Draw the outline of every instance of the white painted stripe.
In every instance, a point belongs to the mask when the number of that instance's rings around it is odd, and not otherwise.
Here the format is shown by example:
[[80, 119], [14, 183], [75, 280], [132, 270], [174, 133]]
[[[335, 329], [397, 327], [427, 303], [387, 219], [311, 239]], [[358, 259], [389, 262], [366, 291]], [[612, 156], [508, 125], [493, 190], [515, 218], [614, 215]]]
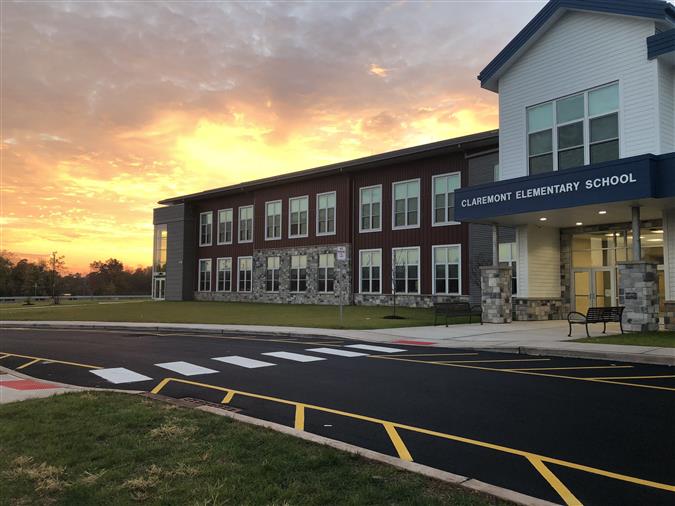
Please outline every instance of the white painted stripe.
[[148, 377], [125, 368], [108, 368], [106, 369], [90, 370], [90, 372], [114, 384], [138, 382], [141, 381], [151, 380], [152, 378]]
[[227, 356], [225, 357], [216, 357], [212, 359], [215, 360], [226, 363], [243, 367], [248, 368], [258, 368], [272, 366], [277, 365], [272, 363], [251, 359], [239, 356]]
[[371, 351], [377, 351], [387, 353], [392, 353], [408, 351], [404, 349], [377, 346], [362, 344], [355, 344], [353, 345], [348, 345], [345, 347], [361, 349]]
[[191, 376], [215, 373], [219, 372], [216, 370], [200, 366], [183, 361], [155, 364], [156, 366], [164, 368], [178, 373], [187, 376]]
[[261, 354], [264, 355], [300, 362], [311, 362], [325, 360], [325, 358], [321, 357], [317, 357], [300, 354], [288, 352], [267, 352]]
[[326, 354], [347, 357], [354, 357], [367, 356], [367, 354], [363, 353], [337, 349], [331, 348], [315, 348], [305, 350], [307, 351]]

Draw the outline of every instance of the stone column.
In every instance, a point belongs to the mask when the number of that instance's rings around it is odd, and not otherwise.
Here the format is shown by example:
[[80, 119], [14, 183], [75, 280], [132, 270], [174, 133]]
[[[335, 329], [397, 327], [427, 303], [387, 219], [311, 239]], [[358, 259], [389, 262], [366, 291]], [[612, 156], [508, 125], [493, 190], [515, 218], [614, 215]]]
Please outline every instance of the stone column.
[[619, 289], [619, 304], [625, 306], [623, 317], [623, 324], [624, 330], [633, 331], [657, 331], [659, 327], [659, 303], [658, 284], [657, 263], [644, 261], [619, 262], [618, 269], [620, 282]]
[[481, 272], [481, 295], [482, 317], [483, 322], [488, 323], [510, 323], [512, 320], [512, 303], [511, 296], [512, 276], [511, 267], [485, 266], [480, 268]]

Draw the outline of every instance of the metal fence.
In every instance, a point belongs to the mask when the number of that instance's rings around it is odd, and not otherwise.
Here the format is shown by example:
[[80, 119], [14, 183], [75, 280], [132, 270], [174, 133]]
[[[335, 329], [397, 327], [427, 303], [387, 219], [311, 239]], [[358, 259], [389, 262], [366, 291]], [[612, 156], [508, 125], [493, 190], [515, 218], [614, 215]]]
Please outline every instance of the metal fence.
[[[151, 299], [151, 293], [146, 295], [84, 295], [80, 296], [62, 295], [58, 296], [59, 301], [97, 300], [112, 300], [135, 299]], [[19, 295], [21, 296], [0, 297], [0, 304], [5, 303], [10, 303], [23, 302], [29, 299], [32, 301], [44, 301], [51, 300], [52, 296], [35, 296]]]

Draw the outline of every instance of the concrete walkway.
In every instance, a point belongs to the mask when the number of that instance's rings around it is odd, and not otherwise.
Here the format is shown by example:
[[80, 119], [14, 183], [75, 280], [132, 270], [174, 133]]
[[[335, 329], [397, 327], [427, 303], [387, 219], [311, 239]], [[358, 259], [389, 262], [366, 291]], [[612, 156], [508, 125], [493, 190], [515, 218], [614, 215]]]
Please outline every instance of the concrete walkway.
[[[399, 343], [476, 349], [538, 355], [587, 358], [669, 365], [675, 366], [675, 348], [579, 343], [570, 340], [586, 336], [582, 326], [575, 326], [572, 337], [567, 337], [568, 327], [566, 320], [536, 322], [514, 322], [510, 324], [464, 324], [445, 326], [366, 330], [352, 330], [244, 325], [114, 322], [32, 321], [0, 321], [0, 327], [28, 327], [94, 329], [157, 331], [173, 331], [197, 333], [235, 334], [239, 333], [287, 336], [323, 336], [386, 343]], [[617, 324], [609, 324], [607, 334], [614, 334], [620, 332]], [[601, 335], [601, 326], [595, 325], [591, 327], [591, 336]]]
[[68, 392], [74, 392], [88, 390], [85, 388], [48, 381], [39, 380], [5, 368], [0, 366], [0, 404], [4, 404], [28, 399], [41, 398], [47, 397]]

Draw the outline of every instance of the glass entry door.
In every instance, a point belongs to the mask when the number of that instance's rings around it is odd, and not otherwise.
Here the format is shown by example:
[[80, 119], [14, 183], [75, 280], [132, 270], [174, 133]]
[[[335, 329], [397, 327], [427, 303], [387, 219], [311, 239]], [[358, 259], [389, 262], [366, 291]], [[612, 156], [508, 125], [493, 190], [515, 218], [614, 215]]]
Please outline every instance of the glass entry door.
[[573, 297], [575, 310], [585, 314], [589, 307], [607, 307], [616, 305], [616, 277], [614, 268], [591, 268], [589, 269], [575, 269], [573, 273]]
[[156, 300], [164, 300], [165, 296], [165, 278], [161, 277], [154, 278], [152, 298]]

